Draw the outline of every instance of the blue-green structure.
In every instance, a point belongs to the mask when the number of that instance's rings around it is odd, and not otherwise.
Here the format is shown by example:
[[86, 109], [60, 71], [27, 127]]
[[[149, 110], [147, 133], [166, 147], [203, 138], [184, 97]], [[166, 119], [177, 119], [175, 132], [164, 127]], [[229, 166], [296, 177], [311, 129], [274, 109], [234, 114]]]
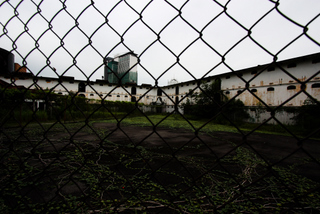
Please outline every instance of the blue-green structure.
[[129, 52], [118, 56], [114, 58], [108, 57], [105, 58], [105, 71], [104, 69], [105, 74], [104, 79], [108, 81], [110, 83], [118, 84], [119, 82], [122, 84], [137, 84], [137, 65], [138, 59], [136, 54], [132, 52]]

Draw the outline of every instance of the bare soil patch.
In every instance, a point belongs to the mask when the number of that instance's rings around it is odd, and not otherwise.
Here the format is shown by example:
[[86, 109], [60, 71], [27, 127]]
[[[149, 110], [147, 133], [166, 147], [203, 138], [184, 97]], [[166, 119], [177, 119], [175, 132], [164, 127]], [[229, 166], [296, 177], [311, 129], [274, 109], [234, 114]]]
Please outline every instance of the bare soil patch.
[[[201, 133], [197, 135], [189, 130], [181, 129], [156, 128], [155, 130], [151, 127], [121, 126], [119, 129], [116, 124], [108, 123], [94, 123], [93, 128], [107, 130], [107, 132], [112, 132], [107, 139], [113, 142], [121, 144], [126, 143], [130, 143], [152, 149], [155, 149], [160, 152], [168, 154], [174, 153], [180, 156], [192, 156], [196, 155], [220, 158], [235, 148], [235, 146], [242, 146], [251, 150], [270, 164], [275, 164], [283, 166], [297, 165], [297, 173], [304, 175], [317, 181], [320, 180], [320, 165], [315, 163], [304, 163], [304, 159], [310, 159], [310, 155], [315, 158], [320, 157], [320, 140], [305, 139], [300, 145], [300, 141], [293, 137], [268, 134], [256, 133], [246, 136], [236, 133], [227, 132]], [[193, 146], [199, 146], [195, 150]], [[189, 145], [193, 148], [188, 149]], [[186, 148], [181, 149], [184, 145]]]
[[18, 129], [4, 130], [0, 147], [1, 161], [0, 181], [1, 191], [0, 204], [3, 210], [18, 213], [27, 210], [31, 212], [55, 213], [59, 212], [74, 213], [96, 212], [101, 213], [109, 211], [131, 213], [143, 211], [150, 213], [192, 213], [222, 211], [231, 213], [245, 211], [272, 213], [279, 210], [298, 210], [302, 208], [311, 212], [319, 211], [320, 194], [318, 189], [320, 177], [320, 143], [317, 139], [300, 141], [292, 137], [255, 133], [245, 136], [240, 134], [227, 132], [197, 133], [184, 129], [177, 129], [129, 126], [102, 122], [94, 122], [89, 126], [81, 124], [68, 124], [43, 130], [24, 128], [23, 133]]

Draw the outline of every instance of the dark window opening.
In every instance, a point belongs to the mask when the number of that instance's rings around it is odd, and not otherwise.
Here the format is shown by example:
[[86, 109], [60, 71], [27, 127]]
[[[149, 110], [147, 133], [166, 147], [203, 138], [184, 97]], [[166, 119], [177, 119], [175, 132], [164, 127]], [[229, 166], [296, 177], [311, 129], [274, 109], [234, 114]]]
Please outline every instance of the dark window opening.
[[268, 89], [267, 87], [267, 91], [274, 91], [274, 88], [273, 87], [269, 87]]
[[291, 63], [287, 65], [287, 68], [292, 68], [297, 66], [297, 64], [295, 63]]
[[225, 94], [230, 94], [230, 91], [226, 91]]
[[237, 94], [241, 94], [242, 92], [243, 91], [239, 90], [238, 89]]
[[85, 95], [84, 94], [80, 94], [77, 96], [81, 97], [85, 97]]
[[312, 64], [320, 63], [320, 58], [316, 58], [312, 60]]
[[257, 93], [257, 89], [252, 89], [251, 92], [255, 93], [256, 91]]
[[78, 92], [85, 92], [86, 88], [86, 86], [84, 82], [80, 82], [78, 86]]
[[120, 97], [120, 95], [117, 95], [117, 97]]
[[179, 97], [177, 95], [175, 98], [175, 104], [177, 105], [179, 101]]
[[90, 96], [94, 96], [94, 94], [90, 94]]
[[136, 102], [136, 97], [134, 96], [131, 97], [131, 102]]
[[314, 83], [316, 84], [312, 84], [311, 88], [320, 88], [320, 83]]
[[287, 90], [292, 90], [296, 89], [296, 86], [291, 85], [287, 87]]
[[179, 86], [176, 86], [175, 90], [175, 94], [178, 95], [179, 93]]
[[131, 89], [131, 93], [132, 95], [136, 95], [136, 87], [132, 87]]
[[163, 89], [159, 88], [157, 90], [157, 96], [162, 96], [162, 90]]
[[270, 67], [266, 70], [269, 71], [274, 71], [275, 69], [275, 67]]

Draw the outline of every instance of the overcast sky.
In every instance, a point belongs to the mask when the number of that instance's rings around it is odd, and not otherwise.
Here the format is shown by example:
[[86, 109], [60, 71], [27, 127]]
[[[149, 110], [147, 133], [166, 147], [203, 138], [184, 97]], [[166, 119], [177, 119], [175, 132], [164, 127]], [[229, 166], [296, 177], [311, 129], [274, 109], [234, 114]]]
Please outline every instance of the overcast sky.
[[[234, 0], [230, 1], [220, 0], [171, 0], [167, 2], [163, 0], [129, 0], [125, 1], [113, 0], [69, 0], [65, 1], [53, 0], [25, 0], [21, 2], [17, 0], [10, 0], [9, 2], [3, 1], [0, 7], [0, 47], [10, 51], [13, 50], [13, 40], [19, 53], [14, 52], [16, 62], [22, 64], [22, 59], [18, 54], [25, 58], [30, 71], [39, 76], [58, 77], [47, 64], [55, 68], [58, 75], [73, 76], [77, 79], [101, 79], [103, 75], [103, 57], [108, 56], [112, 57], [132, 50], [139, 55], [142, 66], [138, 66], [138, 84], [147, 83], [154, 85], [155, 79], [159, 78], [159, 85], [166, 85], [170, 79], [175, 78], [180, 82], [231, 71], [228, 67], [219, 64], [222, 60], [221, 55], [225, 55], [225, 63], [234, 70], [241, 69], [271, 62], [273, 58], [272, 54], [277, 54], [279, 60], [320, 52], [320, 17], [320, 0], [280, 0], [278, 10], [274, 9], [276, 3], [266, 0]], [[308, 28], [307, 33], [317, 44], [302, 34], [306, 24]], [[251, 37], [266, 49], [260, 47], [248, 37], [248, 29], [252, 30]], [[282, 16], [279, 12], [293, 20], [296, 24], [292, 23]], [[289, 47], [283, 48], [296, 39]], [[178, 55], [180, 64], [175, 64], [177, 60]], [[256, 22], [266, 14], [263, 20]], [[123, 44], [119, 35], [123, 36]], [[49, 21], [52, 27], [49, 30]], [[79, 23], [76, 27], [75, 20]], [[181, 16], [178, 15], [181, 8]], [[203, 33], [201, 38], [199, 32]], [[226, 7], [226, 13], [223, 12]]]

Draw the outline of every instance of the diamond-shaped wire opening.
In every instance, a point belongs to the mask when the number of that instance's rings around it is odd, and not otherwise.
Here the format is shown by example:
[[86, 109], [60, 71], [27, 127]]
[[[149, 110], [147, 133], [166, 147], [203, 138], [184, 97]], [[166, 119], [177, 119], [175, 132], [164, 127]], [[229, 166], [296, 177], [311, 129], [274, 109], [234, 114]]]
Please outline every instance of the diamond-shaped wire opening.
[[[302, 136], [281, 120], [281, 111], [293, 105], [302, 105], [301, 111], [297, 117], [299, 121], [317, 115], [319, 103], [313, 92], [320, 86], [316, 82], [320, 71], [315, 71], [309, 76], [301, 76], [292, 65], [288, 67], [278, 62], [282, 55], [298, 45], [302, 38], [319, 47], [318, 38], [311, 29], [319, 21], [319, 15], [312, 15], [301, 24], [291, 17], [279, 2], [268, 2], [262, 14], [254, 14], [254, 19], [244, 20], [234, 8], [235, 2], [211, 2], [209, 8], [202, 8], [194, 1], [178, 3], [152, 1], [144, 4], [127, 1], [121, 1], [101, 6], [101, 2], [81, 3], [76, 7], [69, 2], [56, 2], [50, 5], [49, 1], [12, 3], [4, 0], [0, 6], [1, 10], [11, 11], [1, 25], [3, 29], [0, 39], [11, 45], [9, 51], [21, 58], [22, 65], [33, 75], [30, 84], [14, 96], [10, 95], [11, 88], [19, 88], [22, 76], [15, 76], [1, 85], [1, 107], [6, 108], [1, 114], [0, 138], [1, 184], [1, 203], [6, 211], [55, 212], [127, 212], [213, 212], [217, 211], [234, 212], [245, 211], [262, 212], [309, 210], [318, 211], [319, 189], [318, 177], [308, 171], [319, 171], [317, 139], [311, 139], [320, 135], [317, 122], [311, 123], [309, 131]], [[104, 81], [91, 81], [105, 65], [104, 59], [124, 50], [129, 53], [135, 50], [141, 53], [136, 64], [127, 71], [138, 65], [151, 84], [142, 86], [121, 84], [124, 77], [119, 77], [117, 84]], [[229, 109], [235, 101], [249, 96], [251, 107], [260, 103], [266, 114], [265, 120], [250, 128], [242, 127], [235, 118], [236, 114]], [[263, 55], [265, 67], [259, 69], [250, 75], [243, 75], [233, 63], [243, 46], [249, 47], [255, 45], [254, 53], [239, 53], [246, 56]], [[199, 122], [182, 113], [184, 105], [195, 97], [196, 92], [204, 98], [203, 112], [211, 108], [206, 119]], [[278, 90], [273, 83], [259, 85], [257, 81], [272, 73], [272, 66], [284, 75], [280, 85], [285, 81], [287, 97], [274, 104], [274, 97]], [[227, 71], [238, 79], [237, 91], [219, 87], [213, 95], [206, 87], [220, 78], [209, 79], [221, 71]], [[279, 136], [273, 141], [273, 135], [254, 133], [274, 122], [290, 136]], [[282, 37], [281, 31], [287, 32], [286, 28], [264, 32], [265, 23], [273, 22], [273, 27], [279, 27], [282, 22], [274, 22], [275, 15], [290, 26], [290, 36]], [[173, 75], [190, 77], [191, 82], [163, 87], [161, 81]], [[210, 127], [218, 128], [221, 118], [237, 132], [237, 136], [218, 131], [212, 131]], [[196, 60], [205, 64], [210, 57], [210, 62], [198, 72], [188, 59], [194, 54], [200, 55]], [[274, 47], [264, 36], [277, 34], [282, 43]], [[57, 79], [45, 81], [51, 85], [44, 89], [41, 82], [44, 74], [49, 74]], [[101, 45], [95, 41], [107, 34], [113, 40]], [[146, 108], [158, 113], [168, 109], [167, 114], [161, 114], [156, 117], [145, 112]], [[196, 22], [193, 18], [194, 11], [203, 11], [201, 21]], [[176, 129], [175, 120], [183, 120], [185, 129]], [[42, 103], [50, 109], [50, 116], [41, 111]], [[165, 55], [160, 60], [152, 56], [160, 51]], [[230, 23], [229, 28], [219, 28], [219, 22]], [[151, 19], [157, 13], [162, 18], [159, 23]], [[88, 55], [95, 56], [89, 67], [86, 60]], [[179, 134], [178, 141], [168, 136], [172, 132]], [[88, 92], [99, 101], [85, 98]], [[113, 100], [132, 101], [126, 104], [109, 101]], [[238, 30], [242, 33], [227, 33], [230, 28]], [[170, 15], [164, 16], [160, 9], [164, 7]], [[182, 93], [184, 86], [192, 83], [194, 85]], [[94, 23], [88, 23], [89, 17], [95, 17]], [[173, 129], [167, 130], [169, 120], [172, 124]], [[62, 20], [64, 24], [63, 28], [56, 27]], [[75, 76], [85, 78], [81, 81], [75, 80]], [[35, 90], [30, 99], [28, 91]], [[216, 34], [220, 40], [210, 39]], [[252, 107], [254, 114], [262, 114]], [[195, 53], [204, 48], [206, 53]], [[55, 69], [61, 61], [67, 62]], [[138, 128], [139, 124], [150, 128]], [[242, 65], [253, 65], [246, 61]], [[143, 102], [153, 104], [146, 107]], [[247, 5], [245, 11], [252, 11]], [[46, 117], [51, 117], [47, 125]], [[35, 23], [40, 26], [36, 31]], [[26, 6], [31, 9], [24, 12]], [[265, 97], [258, 93], [266, 93]], [[27, 110], [30, 114], [24, 115]]]

